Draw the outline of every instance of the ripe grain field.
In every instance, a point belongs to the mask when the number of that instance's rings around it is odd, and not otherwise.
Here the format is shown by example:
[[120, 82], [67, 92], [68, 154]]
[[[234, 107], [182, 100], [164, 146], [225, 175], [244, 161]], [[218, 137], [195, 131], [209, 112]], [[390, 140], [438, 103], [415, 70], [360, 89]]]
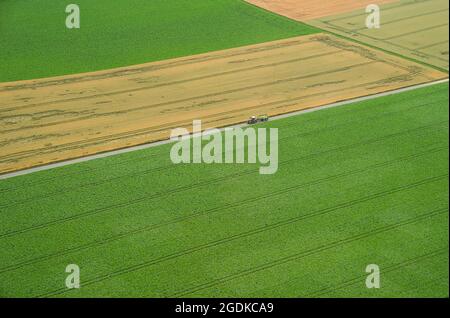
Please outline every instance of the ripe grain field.
[[171, 129], [180, 127], [190, 128], [193, 119], [203, 120], [204, 128], [220, 127], [243, 122], [256, 112], [276, 115], [396, 89], [445, 78], [447, 74], [326, 34], [314, 34], [176, 59], [98, 72], [45, 79], [0, 84], [0, 131], [2, 138], [0, 145], [0, 174], [13, 171], [169, 138]]
[[[270, 176], [259, 175], [257, 166], [249, 164], [219, 165], [173, 165], [169, 157], [170, 145], [143, 150], [0, 181], [1, 204], [0, 209], [0, 295], [10, 297], [92, 297], [96, 296], [155, 297], [171, 296], [210, 297], [307, 297], [397, 297], [448, 297], [448, 83], [429, 87], [336, 108], [328, 109], [267, 123], [260, 127], [279, 127], [279, 172]], [[384, 271], [381, 289], [367, 289], [364, 284], [366, 264], [377, 263]], [[75, 263], [81, 267], [82, 289], [65, 289], [65, 265]]]

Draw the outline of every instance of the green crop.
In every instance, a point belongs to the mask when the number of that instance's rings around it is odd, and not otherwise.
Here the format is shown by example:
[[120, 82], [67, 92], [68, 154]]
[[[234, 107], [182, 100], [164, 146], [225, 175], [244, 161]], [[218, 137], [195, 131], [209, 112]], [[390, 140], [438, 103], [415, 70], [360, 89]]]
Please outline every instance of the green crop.
[[[256, 164], [172, 164], [169, 155], [171, 144], [8, 179], [0, 182], [0, 295], [6, 297], [31, 296], [68, 297], [179, 297], [448, 297], [448, 83], [257, 125], [279, 129], [279, 169], [275, 175], [260, 175]], [[81, 270], [81, 288], [68, 290], [65, 286], [67, 264], [78, 264]], [[381, 289], [367, 289], [365, 285], [367, 264], [377, 264], [381, 271]]]

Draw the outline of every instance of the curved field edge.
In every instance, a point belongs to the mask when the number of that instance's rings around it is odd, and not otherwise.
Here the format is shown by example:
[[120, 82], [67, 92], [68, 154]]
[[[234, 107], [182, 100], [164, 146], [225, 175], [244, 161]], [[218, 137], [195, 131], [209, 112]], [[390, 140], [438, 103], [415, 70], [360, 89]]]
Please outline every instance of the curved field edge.
[[255, 7], [241, 0], [217, 0], [213, 1], [193, 0], [155, 0], [151, 1], [141, 0], [117, 1], [99, 0], [95, 1], [83, 0], [76, 1], [80, 8], [81, 24], [80, 29], [67, 29], [65, 25], [67, 2], [59, 0], [43, 0], [27, 1], [5, 0], [0, 2], [0, 29], [1, 33], [0, 56], [2, 63], [0, 74], [0, 82], [5, 82], [81, 73], [168, 59], [281, 39], [319, 32], [316, 28], [287, 19]]
[[[2, 231], [0, 235], [0, 295], [9, 297], [26, 296], [105, 297], [109, 296], [150, 297], [178, 296], [207, 297], [448, 297], [448, 83], [293, 117], [260, 125], [280, 129], [279, 171], [273, 176], [260, 176], [256, 165], [172, 165], [169, 157], [170, 145], [129, 153], [6, 180], [0, 182]], [[383, 274], [383, 287], [378, 290], [364, 288], [365, 266], [370, 263], [379, 264]], [[82, 289], [65, 290], [65, 265], [76, 262], [82, 269]]]

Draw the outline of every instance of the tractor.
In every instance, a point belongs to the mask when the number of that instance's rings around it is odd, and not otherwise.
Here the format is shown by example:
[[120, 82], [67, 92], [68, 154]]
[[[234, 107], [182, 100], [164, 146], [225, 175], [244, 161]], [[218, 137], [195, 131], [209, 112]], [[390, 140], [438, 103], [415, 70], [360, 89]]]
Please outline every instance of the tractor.
[[253, 116], [248, 119], [247, 124], [255, 124], [261, 122], [267, 122], [269, 120], [269, 116], [267, 115], [261, 115], [257, 116]]

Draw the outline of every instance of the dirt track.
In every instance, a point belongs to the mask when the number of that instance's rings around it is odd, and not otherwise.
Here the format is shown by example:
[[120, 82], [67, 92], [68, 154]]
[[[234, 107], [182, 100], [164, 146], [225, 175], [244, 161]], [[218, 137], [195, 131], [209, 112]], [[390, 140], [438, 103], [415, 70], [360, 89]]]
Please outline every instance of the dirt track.
[[376, 1], [370, 0], [245, 0], [248, 2], [265, 9], [290, 18], [301, 21], [307, 21], [341, 13], [348, 12], [366, 7], [367, 5], [375, 3], [379, 5], [394, 2], [399, 0], [380, 0]]
[[203, 119], [203, 128], [224, 126], [243, 121], [249, 116], [262, 113], [273, 115], [312, 107], [447, 77], [447, 75], [377, 51], [327, 35], [319, 34], [172, 60], [106, 71], [47, 79], [0, 84], [0, 172], [4, 173], [25, 168], [168, 138], [171, 127], [190, 127], [193, 119]]

